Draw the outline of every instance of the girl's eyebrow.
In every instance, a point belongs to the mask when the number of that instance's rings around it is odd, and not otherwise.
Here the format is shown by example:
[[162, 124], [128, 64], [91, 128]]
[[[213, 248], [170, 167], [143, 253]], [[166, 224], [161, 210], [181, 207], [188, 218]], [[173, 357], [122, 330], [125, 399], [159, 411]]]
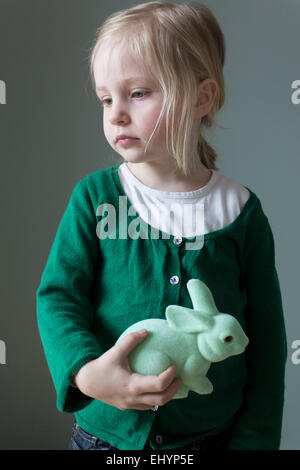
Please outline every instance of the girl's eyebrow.
[[[136, 76], [137, 77], [131, 77], [127, 79], [125, 79], [122, 81], [126, 83], [127, 84], [128, 84], [135, 81], [139, 80], [150, 81], [151, 79], [149, 77], [141, 76], [140, 77]], [[96, 89], [98, 91], [107, 91], [107, 88], [104, 86], [97, 86]]]

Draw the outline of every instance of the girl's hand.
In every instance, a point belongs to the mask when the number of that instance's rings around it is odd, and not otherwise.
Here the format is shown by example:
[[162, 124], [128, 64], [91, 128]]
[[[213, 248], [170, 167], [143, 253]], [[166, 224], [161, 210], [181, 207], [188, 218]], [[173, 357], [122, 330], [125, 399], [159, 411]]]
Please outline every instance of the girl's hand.
[[121, 410], [131, 409], [144, 410], [149, 410], [155, 405], [162, 406], [171, 400], [179, 388], [181, 381], [179, 378], [174, 379], [177, 368], [173, 365], [159, 375], [144, 375], [132, 372], [129, 366], [127, 357], [133, 348], [143, 341], [147, 335], [147, 330], [140, 330], [140, 331], [128, 334], [114, 346], [98, 358], [87, 363], [76, 373], [73, 380], [75, 384], [82, 393], [90, 397], [97, 399]]

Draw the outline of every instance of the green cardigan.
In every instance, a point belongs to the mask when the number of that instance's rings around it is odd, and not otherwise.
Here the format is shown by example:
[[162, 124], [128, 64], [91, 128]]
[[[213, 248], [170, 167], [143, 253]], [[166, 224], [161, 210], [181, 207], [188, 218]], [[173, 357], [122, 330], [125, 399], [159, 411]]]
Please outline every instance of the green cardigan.
[[[76, 184], [59, 226], [36, 294], [38, 326], [47, 361], [57, 394], [57, 408], [63, 412], [75, 412], [75, 418], [83, 429], [120, 449], [142, 450], [149, 435], [153, 449], [162, 449], [180, 447], [206, 434], [215, 434], [234, 422], [234, 431], [228, 449], [278, 449], [280, 444], [284, 395], [284, 383], [287, 352], [286, 335], [280, 288], [275, 264], [273, 235], [267, 218], [262, 209], [259, 198], [248, 188], [250, 196], [236, 219], [226, 227], [204, 235], [204, 246], [200, 249], [186, 249], [186, 242], [195, 242], [195, 237], [183, 238], [181, 243], [172, 235], [157, 230], [158, 237], [151, 237], [151, 226], [144, 223], [136, 226], [137, 236], [126, 235], [126, 228], [140, 220], [125, 193], [119, 178], [117, 165], [90, 174]], [[86, 396], [77, 389], [70, 386], [71, 377], [87, 362], [98, 357], [113, 345], [124, 330], [135, 322], [149, 318], [164, 318], [167, 305], [174, 304], [193, 308], [185, 283], [193, 277], [204, 281], [212, 291], [218, 310], [236, 316], [250, 341], [244, 353], [211, 365], [207, 375], [215, 387], [211, 395], [199, 395], [191, 391], [186, 399], [172, 400], [157, 411], [121, 410]], [[108, 212], [114, 206], [116, 213], [116, 225], [106, 226]], [[107, 238], [103, 237], [107, 227]]]

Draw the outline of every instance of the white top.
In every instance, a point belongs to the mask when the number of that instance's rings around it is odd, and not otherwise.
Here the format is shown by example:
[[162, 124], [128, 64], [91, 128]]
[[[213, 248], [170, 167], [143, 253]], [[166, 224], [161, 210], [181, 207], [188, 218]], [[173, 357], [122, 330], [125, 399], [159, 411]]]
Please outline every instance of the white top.
[[250, 195], [249, 191], [242, 185], [214, 170], [208, 183], [203, 187], [193, 191], [185, 192], [172, 192], [159, 190], [148, 187], [135, 177], [124, 162], [118, 168], [120, 180], [126, 195], [140, 218], [150, 225], [168, 234], [176, 236], [192, 237], [196, 235], [203, 235], [224, 228], [236, 219]]

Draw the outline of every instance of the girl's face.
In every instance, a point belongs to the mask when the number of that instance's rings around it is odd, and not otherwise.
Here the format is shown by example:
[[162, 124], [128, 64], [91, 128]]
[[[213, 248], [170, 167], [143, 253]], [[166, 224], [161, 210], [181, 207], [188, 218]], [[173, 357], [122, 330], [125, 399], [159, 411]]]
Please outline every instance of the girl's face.
[[[97, 94], [103, 106], [103, 124], [105, 137], [113, 149], [129, 162], [139, 163], [171, 158], [167, 153], [165, 141], [165, 122], [164, 118], [152, 138], [146, 153], [144, 154], [145, 146], [153, 131], [161, 110], [163, 99], [163, 93], [159, 85], [141, 63], [137, 63], [128, 53], [125, 46], [120, 43], [102, 43], [96, 55], [94, 65], [94, 75]], [[118, 135], [124, 135], [134, 138], [126, 140], [118, 140]]]

